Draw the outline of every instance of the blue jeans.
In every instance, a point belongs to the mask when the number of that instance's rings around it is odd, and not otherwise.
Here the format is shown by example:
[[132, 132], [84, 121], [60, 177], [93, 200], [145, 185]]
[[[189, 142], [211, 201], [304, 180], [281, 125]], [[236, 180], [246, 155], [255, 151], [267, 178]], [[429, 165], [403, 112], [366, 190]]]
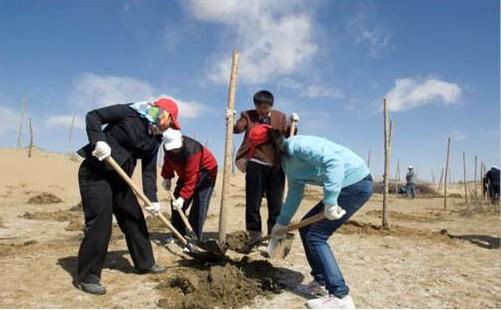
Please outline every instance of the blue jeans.
[[[338, 205], [346, 210], [346, 214], [340, 219], [331, 221], [326, 219], [300, 229], [300, 234], [308, 262], [312, 270], [311, 274], [318, 283], [325, 286], [329, 293], [334, 295], [339, 298], [346, 296], [349, 292], [349, 288], [345, 283], [344, 279], [333, 252], [327, 241], [330, 236], [358, 210], [368, 201], [372, 194], [373, 190], [372, 178], [369, 174], [366, 178], [352, 185], [346, 187], [342, 189], [338, 198]], [[323, 201], [319, 203], [305, 215], [303, 219], [310, 217], [323, 211], [324, 207]]]
[[416, 196], [416, 184], [412, 183], [407, 183], [406, 187], [407, 197], [410, 197], [414, 199]]

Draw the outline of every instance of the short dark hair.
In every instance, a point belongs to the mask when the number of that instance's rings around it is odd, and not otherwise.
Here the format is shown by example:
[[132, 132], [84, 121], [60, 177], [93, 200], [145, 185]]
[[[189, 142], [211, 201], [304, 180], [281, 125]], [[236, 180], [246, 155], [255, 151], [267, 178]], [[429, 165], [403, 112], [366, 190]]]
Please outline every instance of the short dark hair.
[[273, 105], [274, 99], [273, 95], [270, 91], [266, 90], [261, 90], [254, 94], [253, 100], [255, 105], [261, 103], [267, 103], [271, 105]]

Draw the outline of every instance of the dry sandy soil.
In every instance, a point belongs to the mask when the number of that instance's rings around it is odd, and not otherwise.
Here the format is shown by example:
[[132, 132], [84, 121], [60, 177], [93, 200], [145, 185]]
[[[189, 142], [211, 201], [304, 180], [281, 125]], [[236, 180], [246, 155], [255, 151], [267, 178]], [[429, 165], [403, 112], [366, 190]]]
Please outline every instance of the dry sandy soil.
[[[229, 262], [223, 266], [209, 266], [186, 256], [176, 244], [166, 246], [161, 243], [169, 233], [153, 219], [148, 219], [156, 260], [169, 268], [165, 275], [139, 275], [134, 273], [122, 233], [115, 226], [102, 279], [108, 290], [105, 296], [92, 296], [75, 289], [72, 285], [83, 220], [77, 181], [78, 160], [60, 154], [48, 153], [36, 150], [29, 160], [23, 150], [1, 149], [0, 157], [0, 308], [104, 308], [209, 307], [291, 308], [303, 308], [307, 297], [296, 286], [300, 283], [308, 283], [311, 278], [300, 240], [297, 236], [291, 252], [286, 260], [266, 260], [258, 250], [247, 256], [228, 250]], [[450, 199], [449, 209], [443, 210], [443, 198], [420, 198], [413, 200], [391, 196], [389, 213], [390, 230], [380, 230], [382, 196], [376, 193], [367, 205], [346, 225], [329, 240], [339, 261], [357, 307], [364, 308], [501, 308], [500, 224], [499, 207], [464, 205], [460, 199]], [[230, 233], [244, 229], [244, 175], [237, 175], [231, 178]], [[218, 184], [205, 227], [208, 235], [216, 236], [220, 199], [220, 184]], [[295, 219], [301, 216], [321, 198], [321, 191], [310, 188]], [[166, 192], [159, 195], [166, 207], [168, 199]], [[267, 214], [263, 203], [263, 218]]]

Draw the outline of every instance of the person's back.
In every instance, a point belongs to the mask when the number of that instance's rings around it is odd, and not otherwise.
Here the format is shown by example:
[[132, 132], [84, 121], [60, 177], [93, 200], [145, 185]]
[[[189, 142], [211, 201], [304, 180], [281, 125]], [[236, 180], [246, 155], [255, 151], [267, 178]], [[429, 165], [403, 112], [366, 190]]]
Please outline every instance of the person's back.
[[417, 182], [417, 175], [413, 169], [411, 171], [410, 169], [406, 176], [406, 180], [408, 184], [416, 184]]
[[413, 198], [415, 198], [416, 194], [417, 175], [412, 165], [411, 164], [408, 168], [408, 172], [406, 175], [406, 188], [407, 196]]

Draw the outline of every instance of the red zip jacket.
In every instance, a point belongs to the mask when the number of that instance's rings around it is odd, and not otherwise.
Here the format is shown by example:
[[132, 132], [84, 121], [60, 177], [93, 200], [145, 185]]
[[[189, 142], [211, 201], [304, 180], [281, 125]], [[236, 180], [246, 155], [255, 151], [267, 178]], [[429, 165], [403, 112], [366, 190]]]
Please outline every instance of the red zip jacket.
[[194, 193], [195, 188], [199, 180], [201, 171], [206, 170], [209, 175], [216, 178], [217, 174], [217, 162], [213, 155], [210, 151], [197, 141], [187, 136], [183, 136], [183, 147], [179, 153], [165, 152], [164, 161], [161, 174], [163, 178], [170, 179], [174, 178], [174, 171], [179, 176], [178, 184], [183, 184], [179, 194], [183, 199], [188, 200], [191, 198]]

